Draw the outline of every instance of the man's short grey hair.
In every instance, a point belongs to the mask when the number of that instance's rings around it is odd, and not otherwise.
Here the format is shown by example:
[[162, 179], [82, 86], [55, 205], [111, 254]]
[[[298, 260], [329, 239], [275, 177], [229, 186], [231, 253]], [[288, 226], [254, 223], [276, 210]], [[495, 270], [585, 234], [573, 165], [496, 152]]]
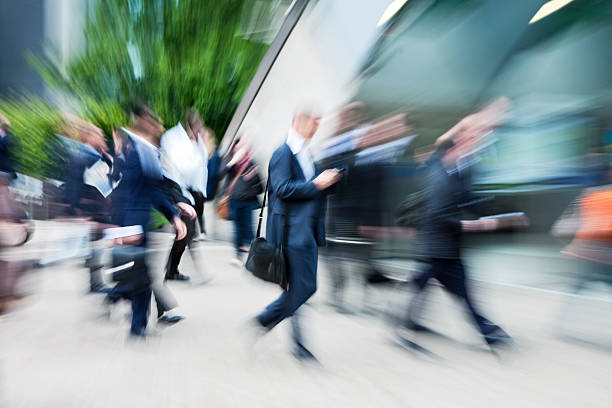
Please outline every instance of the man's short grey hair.
[[301, 106], [294, 110], [294, 112], [292, 120], [293, 121], [299, 116], [320, 117], [321, 115], [319, 111], [313, 106], [309, 105], [304, 105], [306, 106]]

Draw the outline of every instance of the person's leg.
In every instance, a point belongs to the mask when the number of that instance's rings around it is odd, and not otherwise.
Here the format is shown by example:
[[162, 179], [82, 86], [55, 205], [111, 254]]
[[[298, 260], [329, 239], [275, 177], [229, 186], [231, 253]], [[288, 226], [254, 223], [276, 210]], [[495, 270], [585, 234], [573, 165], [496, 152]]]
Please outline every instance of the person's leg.
[[196, 218], [195, 223], [199, 224], [200, 230], [200, 234], [205, 234], [203, 222], [204, 200], [203, 194], [199, 192], [189, 190], [194, 199], [194, 208], [197, 214]]
[[199, 225], [201, 234], [207, 235], [206, 228], [204, 212], [199, 218], [198, 216]]
[[286, 251], [289, 276], [289, 284], [288, 291], [282, 293], [280, 297], [272, 303], [261, 313], [257, 317], [258, 322], [267, 329], [271, 329], [286, 318], [292, 316], [297, 309], [303, 304], [316, 292], [317, 284], [317, 248], [299, 248], [289, 247]]
[[244, 215], [245, 223], [245, 229], [244, 240], [243, 244], [247, 246], [251, 246], [250, 245], [254, 239], [254, 235], [253, 212], [258, 206], [257, 199], [253, 198], [247, 208]]
[[252, 222], [251, 219], [250, 203], [247, 201], [241, 201], [239, 209], [239, 251], [241, 251], [244, 246], [249, 244], [249, 232], [251, 228], [248, 223]]
[[472, 301], [467, 281], [464, 267], [460, 259], [450, 259], [445, 261], [445, 266], [439, 273], [438, 278], [447, 290], [459, 298], [464, 301], [468, 311], [479, 331], [485, 336], [490, 334], [501, 328], [485, 318]]
[[234, 228], [234, 246], [237, 259], [240, 258], [240, 253], [239, 249], [241, 244], [240, 217], [241, 217], [240, 210], [240, 201], [232, 199], [230, 202], [230, 207], [231, 217], [233, 222]]
[[185, 239], [178, 241], [174, 241], [170, 251], [166, 267], [165, 279], [171, 279], [178, 275], [178, 266], [180, 262], [181, 258], [186, 246], [186, 240]]
[[426, 291], [425, 290], [430, 279], [436, 276], [438, 268], [438, 263], [434, 260], [430, 260], [422, 271], [414, 277], [411, 283], [416, 290], [409, 304], [404, 324], [407, 328], [414, 329], [419, 329], [421, 326], [418, 321], [424, 307]]
[[181, 217], [187, 228], [187, 235], [180, 241], [175, 240], [170, 251], [166, 269], [165, 279], [176, 279], [179, 275], [178, 267], [186, 247], [193, 240], [194, 234], [195, 221], [185, 216]]
[[136, 291], [132, 295], [132, 313], [131, 334], [139, 336], [144, 336], [147, 325], [148, 317], [150, 308], [151, 294], [151, 289], [147, 287]]

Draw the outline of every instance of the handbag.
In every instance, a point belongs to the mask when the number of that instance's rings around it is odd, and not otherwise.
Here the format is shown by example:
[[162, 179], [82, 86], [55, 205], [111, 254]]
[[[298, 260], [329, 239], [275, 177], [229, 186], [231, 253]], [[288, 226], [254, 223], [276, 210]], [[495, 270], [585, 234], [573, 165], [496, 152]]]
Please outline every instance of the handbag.
[[280, 285], [285, 290], [287, 290], [288, 284], [288, 270], [285, 255], [285, 248], [287, 244], [289, 225], [289, 219], [288, 210], [285, 216], [285, 226], [283, 232], [283, 236], [281, 245], [274, 245], [269, 243], [265, 238], [261, 236], [261, 230], [263, 218], [263, 212], [266, 204], [269, 182], [269, 176], [265, 188], [263, 201], [260, 210], [256, 235], [256, 239], [251, 244], [245, 267], [249, 271], [256, 277], [262, 280]]
[[226, 190], [223, 196], [217, 204], [216, 209], [217, 214], [219, 218], [226, 220], [231, 220], [230, 198], [231, 199], [232, 192], [239, 178], [243, 172], [245, 168], [243, 166], [238, 172]]
[[140, 246], [125, 245], [127, 246], [117, 246], [112, 249], [112, 266], [118, 270], [112, 273], [111, 277], [113, 281], [117, 282], [124, 285], [129, 285], [136, 289], [148, 287], [152, 282], [146, 263], [146, 254], [148, 250], [144, 247]]

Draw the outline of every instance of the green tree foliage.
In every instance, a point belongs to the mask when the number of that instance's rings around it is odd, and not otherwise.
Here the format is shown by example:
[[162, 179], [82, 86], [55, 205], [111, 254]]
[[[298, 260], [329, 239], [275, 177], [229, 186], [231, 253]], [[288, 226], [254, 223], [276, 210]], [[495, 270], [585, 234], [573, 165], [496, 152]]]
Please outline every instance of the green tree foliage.
[[251, 42], [238, 35], [242, 16], [252, 2], [241, 0], [105, 0], [96, 2], [86, 22], [84, 30], [86, 41], [83, 51], [76, 55], [64, 69], [50, 59], [33, 58], [33, 62], [45, 80], [52, 88], [75, 97], [82, 106], [84, 116], [99, 124], [108, 133], [112, 127], [126, 124], [125, 108], [132, 102], [145, 102], [158, 113], [166, 126], [172, 126], [180, 120], [188, 107], [193, 106], [201, 112], [205, 122], [218, 137], [222, 136], [267, 47], [263, 44]]
[[17, 137], [18, 142], [12, 153], [16, 158], [17, 171], [39, 177], [56, 177], [62, 167], [63, 159], [59, 153], [59, 141], [54, 135], [61, 126], [63, 119], [54, 106], [40, 98], [28, 95], [21, 98], [11, 98], [4, 100], [0, 100], [0, 110], [11, 122], [11, 130]]

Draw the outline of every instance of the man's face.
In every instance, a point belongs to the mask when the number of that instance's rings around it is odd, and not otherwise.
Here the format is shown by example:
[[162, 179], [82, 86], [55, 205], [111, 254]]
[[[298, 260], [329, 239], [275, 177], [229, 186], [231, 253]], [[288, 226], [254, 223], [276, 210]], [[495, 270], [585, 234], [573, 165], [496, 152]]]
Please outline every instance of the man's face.
[[100, 152], [104, 152], [108, 150], [108, 147], [102, 131], [98, 129], [89, 129], [84, 132], [83, 141], [91, 146], [95, 149]]
[[302, 135], [305, 139], [311, 139], [319, 128], [320, 117], [308, 114], [301, 114], [296, 117], [294, 125], [295, 130]]
[[148, 136], [157, 141], [161, 138], [161, 136], [165, 130], [162, 124], [155, 118], [148, 114], [144, 114], [141, 116], [137, 116], [136, 120], [138, 128]]
[[455, 145], [448, 149], [444, 156], [444, 160], [450, 165], [455, 166], [460, 158], [464, 157], [475, 151], [479, 145], [482, 139], [478, 137], [472, 135], [468, 135], [459, 138], [455, 141]]

